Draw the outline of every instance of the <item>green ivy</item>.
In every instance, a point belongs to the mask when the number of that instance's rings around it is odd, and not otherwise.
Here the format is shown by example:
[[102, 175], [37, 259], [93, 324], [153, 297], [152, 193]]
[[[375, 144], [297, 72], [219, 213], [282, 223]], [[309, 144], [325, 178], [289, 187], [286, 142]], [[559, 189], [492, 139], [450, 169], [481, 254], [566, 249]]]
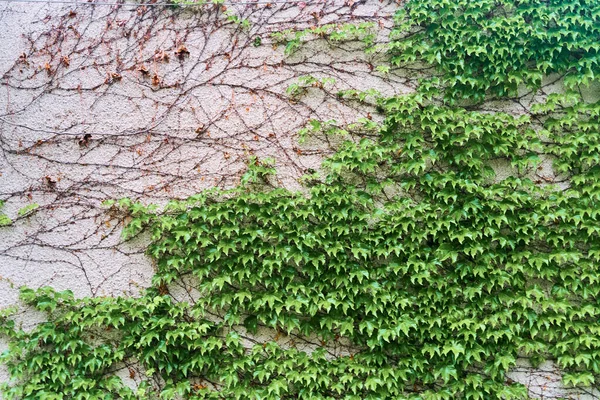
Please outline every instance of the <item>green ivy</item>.
[[[145, 231], [152, 233], [148, 253], [157, 268], [150, 288], [139, 298], [75, 298], [68, 292], [22, 289], [22, 301], [47, 314], [47, 321], [27, 332], [14, 324], [11, 309], [0, 315], [0, 331], [10, 339], [10, 348], [2, 357], [13, 378], [1, 388], [6, 399], [45, 398], [285, 399], [527, 399], [527, 388], [506, 378], [521, 356], [536, 366], [551, 359], [562, 369], [564, 385], [598, 387], [600, 376], [600, 102], [587, 102], [577, 90], [597, 64], [595, 46], [586, 47], [598, 28], [588, 21], [599, 16], [595, 2], [411, 1], [397, 16], [399, 31], [393, 33], [390, 49], [393, 64], [419, 60], [438, 66], [442, 76], [424, 81], [421, 92], [388, 98], [373, 90], [339, 92], [340, 100], [374, 104], [383, 122], [364, 117], [345, 127], [334, 121], [310, 120], [301, 135], [337, 134], [347, 138], [323, 164], [322, 172], [308, 175], [304, 194], [271, 187], [275, 160], [250, 158], [240, 186], [230, 190], [212, 189], [160, 209], [125, 199], [106, 202], [105, 207], [120, 208], [133, 217], [123, 232], [127, 238]], [[552, 95], [522, 116], [441, 102], [440, 97], [481, 101], [487, 96], [512, 96], [520, 84], [535, 88], [549, 72], [569, 73], [565, 93]], [[113, 373], [130, 362], [139, 362], [146, 373], [139, 388], [130, 389]], [[311, 87], [322, 89], [327, 81], [305, 76], [289, 95], [299, 99]], [[553, 160], [553, 176], [537, 174], [544, 160]], [[478, 41], [505, 51], [474, 51]], [[175, 301], [174, 288], [187, 290], [190, 299]], [[273, 340], [255, 341], [264, 329], [277, 334]], [[495, 172], [500, 164], [511, 175], [502, 179]], [[312, 341], [313, 351], [302, 350], [300, 340]]]
[[352, 41], [359, 41], [363, 43], [366, 51], [373, 51], [376, 36], [374, 32], [375, 24], [370, 22], [364, 22], [359, 24], [346, 23], [344, 24], [328, 24], [319, 26], [315, 26], [302, 30], [297, 30], [289, 29], [272, 33], [271, 37], [276, 44], [285, 44], [284, 54], [288, 56], [293, 54], [312, 38], [325, 38], [331, 43], [336, 43]]
[[23, 207], [18, 210], [18, 216], [22, 217], [32, 213], [39, 208], [39, 204], [35, 203], [33, 203]]
[[[1, 215], [0, 213], [0, 227], [8, 226], [12, 224], [13, 222], [8, 216], [2, 213]], [[6, 201], [0, 200], [0, 208], [2, 208], [4, 206], [5, 202]]]
[[319, 88], [323, 88], [327, 85], [334, 84], [336, 79], [330, 78], [323, 78], [319, 79], [309, 75], [298, 77], [297, 82], [292, 84], [287, 87], [286, 92], [292, 102], [297, 102], [300, 98], [308, 93], [308, 88], [313, 87]]
[[397, 26], [393, 32], [390, 47], [392, 65], [401, 65], [407, 62], [424, 62], [438, 66], [440, 76], [428, 80], [426, 87], [442, 88], [447, 99], [452, 101], [465, 99], [478, 102], [484, 99], [486, 95], [505, 97], [515, 97], [519, 87], [524, 86], [534, 89], [539, 87], [544, 76], [553, 73], [563, 74], [573, 83], [586, 84], [595, 79], [600, 71], [600, 3], [594, 0], [436, 0], [410, 2], [395, 15]]

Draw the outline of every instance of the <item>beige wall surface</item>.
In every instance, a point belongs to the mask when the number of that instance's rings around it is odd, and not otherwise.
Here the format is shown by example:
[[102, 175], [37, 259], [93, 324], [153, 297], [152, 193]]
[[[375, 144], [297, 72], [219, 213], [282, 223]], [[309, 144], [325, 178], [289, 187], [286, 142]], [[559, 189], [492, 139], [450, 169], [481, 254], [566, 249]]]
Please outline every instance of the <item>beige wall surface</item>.
[[[397, 3], [385, 1], [330, 1], [282, 2], [278, 0], [184, 7], [95, 5], [67, 3], [0, 3], [0, 199], [7, 201], [2, 211], [16, 222], [10, 227], [0, 228], [0, 308], [16, 303], [20, 285], [73, 290], [77, 296], [134, 295], [149, 284], [153, 271], [152, 261], [145, 255], [145, 237], [125, 243], [119, 235], [125, 219], [101, 206], [101, 201], [124, 197], [160, 204], [172, 198], [183, 198], [213, 186], [230, 187], [238, 182], [248, 156], [273, 157], [277, 163], [277, 184], [298, 190], [298, 178], [311, 169], [318, 168], [323, 157], [333, 150], [326, 140], [313, 139], [299, 145], [297, 133], [309, 119], [334, 120], [343, 125], [367, 115], [371, 110], [341, 104], [334, 94], [339, 90], [375, 88], [388, 96], [413, 91], [419, 72], [409, 70], [388, 76], [373, 70], [384, 54], [365, 54], [360, 43], [331, 42], [312, 36], [294, 55], [284, 56], [284, 45], [275, 43], [270, 33], [333, 23], [373, 21], [379, 32], [377, 41], [385, 41]], [[523, 363], [510, 377], [529, 386], [534, 397], [580, 396], [562, 389], [559, 375], [551, 363], [533, 371]], [[336, 79], [323, 88], [309, 88], [305, 97], [291, 101], [285, 90], [303, 74]], [[19, 218], [17, 210], [33, 202], [40, 207], [32, 213]], [[249, 20], [249, 29], [228, 20], [227, 13]], [[25, 327], [39, 320], [28, 312], [21, 316]], [[7, 380], [6, 370], [0, 369], [0, 381]]]

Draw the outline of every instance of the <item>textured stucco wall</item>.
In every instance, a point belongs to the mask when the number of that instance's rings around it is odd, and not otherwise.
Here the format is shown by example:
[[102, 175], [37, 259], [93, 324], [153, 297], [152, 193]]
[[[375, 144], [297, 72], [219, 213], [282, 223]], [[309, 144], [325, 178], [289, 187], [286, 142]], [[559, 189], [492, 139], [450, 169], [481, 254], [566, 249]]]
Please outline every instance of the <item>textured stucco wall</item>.
[[[290, 6], [273, 8], [238, 6], [255, 24], [248, 33], [233, 24], [223, 24], [224, 19], [207, 6], [176, 11], [153, 9], [52, 5], [12, 4], [3, 6], [0, 16], [1, 53], [0, 124], [2, 145], [0, 193], [7, 202], [4, 211], [13, 218], [21, 206], [37, 202], [41, 207], [34, 215], [2, 230], [3, 240], [0, 246], [3, 277], [17, 285], [51, 285], [75, 290], [78, 295], [135, 293], [137, 285], [145, 286], [151, 273], [148, 260], [141, 254], [142, 244], [119, 245], [119, 221], [98, 208], [102, 200], [124, 196], [160, 203], [171, 197], [185, 197], [212, 185], [230, 186], [237, 181], [249, 154], [278, 159], [279, 178], [284, 186], [297, 187], [295, 180], [308, 168], [317, 166], [327, 148], [316, 142], [313, 148], [299, 148], [294, 133], [310, 118], [334, 118], [345, 124], [358, 115], [317, 90], [300, 103], [291, 105], [286, 99], [285, 90], [299, 75], [336, 76], [338, 87], [379, 87], [389, 93], [408, 90], [408, 86], [373, 80], [361, 52], [339, 50], [340, 58], [323, 42], [312, 44], [308, 53], [291, 57], [288, 64], [282, 64], [283, 51], [273, 48], [267, 33], [288, 26], [309, 26], [317, 20], [310, 14], [323, 8]], [[323, 16], [318, 23], [372, 15], [380, 6], [341, 7], [339, 13]], [[191, 53], [181, 61], [174, 53], [181, 44]], [[2, 303], [14, 302], [14, 290], [5, 290]], [[265, 39], [259, 48], [249, 45], [257, 35]]]
[[[226, 4], [229, 10], [249, 19], [253, 26], [247, 31], [227, 21], [220, 7], [210, 6], [169, 9], [162, 7], [124, 7], [58, 4], [0, 3], [0, 199], [7, 200], [3, 211], [17, 222], [12, 227], [0, 228], [0, 308], [16, 303], [19, 285], [73, 290], [77, 296], [134, 295], [149, 283], [153, 272], [151, 260], [144, 255], [144, 237], [124, 244], [119, 237], [124, 219], [99, 206], [103, 200], [124, 197], [157, 203], [188, 196], [213, 185], [230, 186], [236, 183], [250, 154], [277, 159], [279, 185], [298, 189], [297, 178], [311, 168], [318, 168], [321, 159], [331, 151], [327, 142], [315, 139], [298, 146], [296, 133], [309, 118], [334, 119], [344, 125], [369, 112], [340, 104], [335, 97], [336, 90], [376, 88], [386, 94], [406, 93], [414, 89], [418, 73], [409, 71], [388, 77], [371, 72], [381, 54], [365, 55], [359, 45], [340, 43], [333, 45], [317, 38], [290, 57], [284, 58], [282, 46], [276, 46], [269, 37], [270, 32], [333, 22], [372, 21], [382, 28], [379, 40], [384, 40], [396, 3], [373, 1], [308, 1], [304, 3], [282, 4]], [[560, 388], [558, 372], [549, 364], [532, 373], [525, 365], [510, 377], [530, 385], [535, 397], [571, 396]], [[314, 88], [298, 103], [290, 102], [284, 91], [300, 75], [336, 78], [329, 92]], [[34, 202], [41, 206], [33, 215], [18, 219], [16, 210]], [[27, 312], [21, 317], [25, 326], [35, 324], [39, 317]], [[498, 166], [499, 177], [507, 173], [505, 166]], [[0, 380], [6, 380], [6, 371], [0, 368]], [[552, 173], [547, 162], [542, 173]], [[261, 46], [253, 45], [260, 36]]]

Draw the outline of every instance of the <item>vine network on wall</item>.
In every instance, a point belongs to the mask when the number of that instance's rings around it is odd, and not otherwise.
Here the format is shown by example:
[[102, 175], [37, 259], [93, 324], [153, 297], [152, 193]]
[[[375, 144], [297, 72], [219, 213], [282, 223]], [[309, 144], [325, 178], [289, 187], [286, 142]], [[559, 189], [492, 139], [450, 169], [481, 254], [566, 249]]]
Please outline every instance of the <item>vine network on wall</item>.
[[[397, 69], [427, 66], [416, 93], [387, 97], [374, 90], [337, 92], [342, 101], [375, 108], [377, 114], [345, 126], [312, 118], [300, 133], [304, 140], [320, 136], [342, 137], [334, 153], [323, 161], [322, 169], [304, 176], [305, 191], [294, 192], [274, 186], [275, 160], [251, 158], [240, 185], [232, 189], [212, 189], [159, 208], [124, 199], [104, 203], [108, 211], [123, 210], [132, 218], [123, 231], [128, 239], [146, 231], [152, 235], [147, 253], [157, 264], [151, 286], [139, 297], [78, 297], [48, 288], [21, 290], [21, 301], [45, 313], [48, 320], [29, 331], [18, 328], [7, 309], [1, 316], [0, 329], [11, 345], [2, 357], [13, 378], [1, 388], [5, 399], [177, 399], [523, 399], [529, 396], [527, 388], [506, 376], [521, 358], [535, 367], [550, 359], [561, 369], [563, 384], [591, 392], [600, 385], [600, 107], [596, 78], [600, 71], [600, 3], [592, 0], [413, 0], [398, 8], [388, 42], [376, 44], [376, 24], [349, 24], [279, 32], [273, 36], [290, 56], [316, 35], [331, 40], [357, 40], [368, 52], [385, 50], [386, 58], [373, 72], [392, 75]], [[329, 80], [305, 76], [287, 90], [292, 102], [310, 94], [308, 88], [328, 91]], [[146, 377], [133, 389], [112, 372], [120, 365], [140, 363]], [[300, 351], [291, 343], [259, 340], [263, 329], [312, 341], [312, 351]], [[552, 177], [537, 177], [536, 172], [547, 160], [552, 163]], [[499, 112], [493, 108], [504, 101], [515, 105], [512, 112]], [[551, 79], [559, 90], [541, 93], [540, 88]], [[527, 95], [538, 100], [530, 107], [518, 107]], [[187, 300], [176, 297], [173, 291], [186, 287]], [[512, 172], [501, 178], [498, 165]]]

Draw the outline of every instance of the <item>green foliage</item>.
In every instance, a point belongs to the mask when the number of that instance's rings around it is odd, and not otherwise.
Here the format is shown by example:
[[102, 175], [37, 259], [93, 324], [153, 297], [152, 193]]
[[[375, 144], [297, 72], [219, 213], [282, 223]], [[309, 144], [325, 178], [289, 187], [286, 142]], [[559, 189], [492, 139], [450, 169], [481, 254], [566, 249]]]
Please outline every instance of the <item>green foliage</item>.
[[[0, 227], [8, 226], [12, 224], [13, 221], [6, 215], [4, 214], [0, 214]], [[2, 200], [0, 200], [0, 207], [1, 209], [4, 205], [6, 203]]]
[[285, 44], [284, 54], [287, 56], [294, 54], [306, 42], [311, 38], [325, 38], [331, 43], [354, 41], [358, 40], [365, 45], [366, 50], [371, 49], [374, 45], [376, 35], [374, 31], [375, 24], [370, 22], [365, 22], [358, 24], [347, 23], [345, 24], [329, 24], [320, 26], [316, 26], [303, 30], [298, 31], [290, 29], [272, 33], [271, 37], [276, 44]]
[[39, 204], [35, 203], [33, 203], [19, 209], [18, 211], [18, 215], [21, 217], [22, 217], [33, 212], [34, 211], [39, 208]]
[[277, 174], [274, 167], [275, 161], [273, 158], [266, 158], [262, 160], [258, 160], [256, 156], [251, 156], [248, 160], [248, 169], [241, 179], [241, 184], [246, 185], [249, 183], [266, 183], [268, 176]]
[[13, 221], [7, 216], [4, 214], [0, 214], [0, 227], [8, 226], [12, 224]]
[[292, 102], [297, 102], [300, 98], [308, 93], [308, 88], [314, 87], [316, 88], [323, 89], [326, 85], [335, 83], [335, 78], [323, 78], [319, 79], [309, 75], [298, 77], [297, 83], [290, 84], [286, 90], [286, 93], [290, 98]]
[[[314, 135], [318, 133], [322, 133], [326, 135], [338, 135], [343, 136], [349, 134], [349, 131], [340, 125], [337, 121], [333, 119], [325, 121], [321, 121], [313, 119], [308, 121], [310, 122], [303, 128], [299, 130], [298, 134], [300, 143], [303, 143], [306, 138], [308, 134]], [[356, 123], [347, 127], [349, 129], [355, 128], [360, 122]], [[365, 119], [361, 119], [362, 122]]]
[[[140, 298], [75, 298], [68, 292], [22, 289], [22, 301], [47, 314], [48, 321], [27, 332], [17, 327], [8, 311], [0, 314], [0, 332], [10, 337], [10, 348], [3, 356], [13, 379], [2, 388], [5, 398], [63, 398], [312, 399], [527, 399], [527, 388], [506, 379], [519, 357], [528, 357], [534, 365], [551, 358], [564, 371], [563, 382], [570, 386], [594, 386], [600, 380], [600, 271], [600, 103], [586, 103], [577, 90], [551, 96], [522, 116], [458, 106], [431, 96], [437, 86], [448, 99], [482, 99], [487, 95], [512, 95], [518, 84], [537, 86], [537, 73], [559, 72], [577, 75], [573, 82], [583, 84], [588, 71], [577, 63], [595, 68], [590, 49], [582, 51], [595, 28], [585, 22], [596, 7], [576, 2], [507, 2], [430, 0], [410, 3], [407, 12], [413, 35], [391, 41], [393, 63], [424, 59], [442, 70], [441, 79], [425, 81], [420, 93], [386, 98], [374, 90], [341, 92], [343, 101], [360, 101], [377, 106], [382, 122], [365, 117], [345, 127], [334, 121], [310, 120], [301, 135], [337, 134], [347, 138], [323, 164], [322, 176], [315, 171], [306, 178], [308, 193], [296, 193], [267, 186], [275, 160], [250, 158], [240, 187], [229, 190], [212, 189], [184, 200], [172, 201], [162, 209], [123, 199], [103, 204], [114, 211], [123, 211], [132, 218], [122, 234], [130, 238], [145, 229], [152, 234], [148, 254], [157, 263], [152, 285]], [[487, 24], [483, 41], [498, 41], [510, 32], [517, 47], [524, 31], [540, 43], [522, 54], [511, 47], [490, 57], [470, 49], [477, 36], [467, 24]], [[147, 374], [137, 394], [111, 373], [122, 363], [138, 360]], [[579, 28], [564, 53], [549, 50], [559, 11], [565, 16], [567, 29]], [[303, 77], [287, 94], [295, 98], [328, 82], [312, 77]], [[277, 337], [311, 338], [316, 351], [300, 351], [293, 341], [281, 346]], [[265, 328], [277, 333], [273, 340], [248, 346], [252, 336]], [[556, 176], [533, 178], [545, 159], [552, 159]], [[177, 286], [193, 294], [193, 301], [176, 301], [168, 293]], [[512, 171], [504, 179], [495, 174], [498, 163]], [[463, 29], [463, 48], [448, 47]], [[464, 56], [464, 65], [454, 61], [448, 57], [453, 51]], [[327, 353], [346, 342], [347, 354]], [[405, 44], [416, 46], [412, 56]]]
[[566, 74], [570, 82], [586, 84], [595, 79], [600, 71], [600, 61], [597, 56], [600, 49], [600, 2], [587, 0], [558, 1], [520, 0], [412, 0], [395, 15], [397, 24], [389, 47], [393, 64], [398, 65], [408, 62], [424, 62], [438, 66], [441, 75], [428, 81], [433, 89], [442, 89], [447, 99], [452, 101], [465, 99], [478, 102], [484, 99], [486, 95], [506, 97], [516, 95], [518, 87], [536, 88], [540, 86], [543, 76], [552, 73]]
[[213, 5], [217, 10], [221, 11], [226, 20], [227, 21], [237, 25], [246, 30], [250, 29], [251, 25], [250, 21], [246, 19], [240, 17], [236, 12], [232, 11], [225, 6], [224, 7], [225, 1], [223, 0], [169, 0], [168, 2], [173, 5], [170, 7], [176, 8], [182, 6], [192, 6], [196, 8], [201, 8], [204, 6]]
[[242, 18], [234, 12], [227, 9], [224, 13], [228, 22], [231, 22], [241, 27], [246, 30], [250, 29], [251, 25], [250, 21], [248, 19], [244, 19]]

